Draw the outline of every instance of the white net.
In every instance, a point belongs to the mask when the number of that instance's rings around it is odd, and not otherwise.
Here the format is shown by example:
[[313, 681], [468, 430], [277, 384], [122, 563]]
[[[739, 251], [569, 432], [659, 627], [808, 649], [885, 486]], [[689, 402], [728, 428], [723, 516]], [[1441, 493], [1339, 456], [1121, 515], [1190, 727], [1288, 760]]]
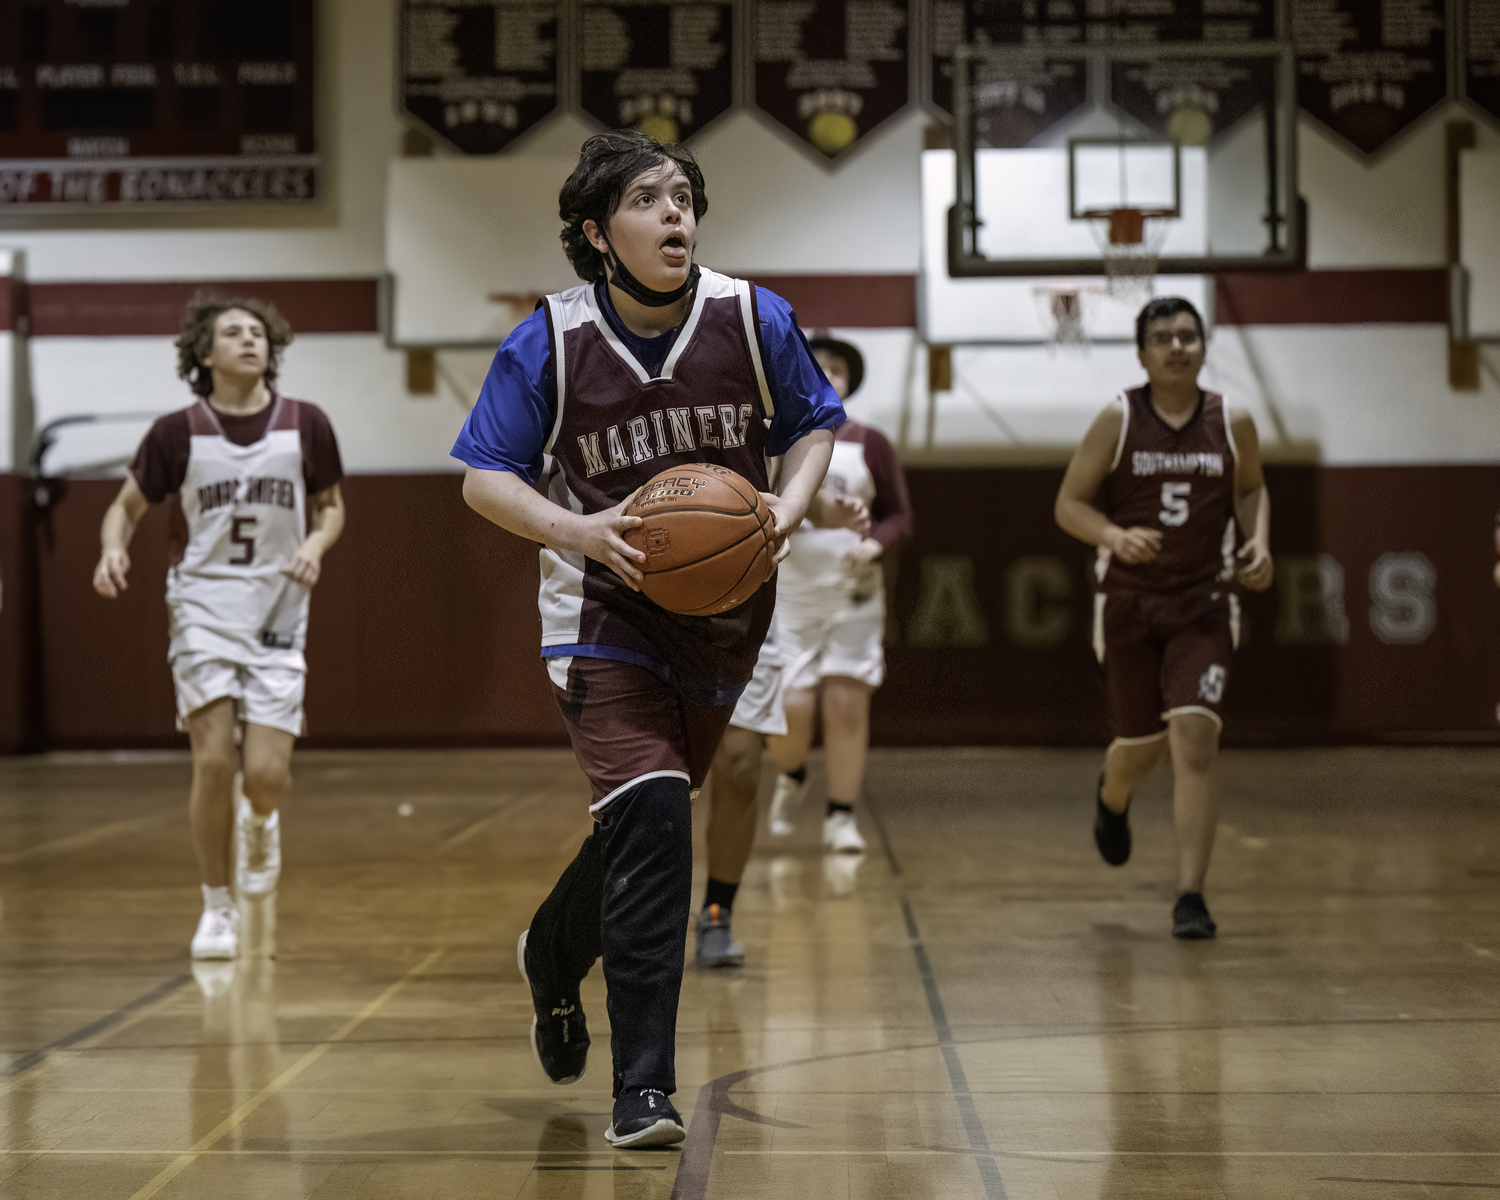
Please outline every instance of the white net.
[[1161, 250], [1166, 238], [1171, 218], [1126, 208], [1091, 217], [1091, 222], [1105, 267], [1108, 294], [1121, 301], [1142, 303], [1154, 293], [1154, 283]]
[[1040, 308], [1043, 323], [1049, 332], [1049, 341], [1054, 349], [1086, 352], [1091, 341], [1086, 320], [1086, 303], [1099, 289], [1083, 285], [1044, 285], [1032, 289]]

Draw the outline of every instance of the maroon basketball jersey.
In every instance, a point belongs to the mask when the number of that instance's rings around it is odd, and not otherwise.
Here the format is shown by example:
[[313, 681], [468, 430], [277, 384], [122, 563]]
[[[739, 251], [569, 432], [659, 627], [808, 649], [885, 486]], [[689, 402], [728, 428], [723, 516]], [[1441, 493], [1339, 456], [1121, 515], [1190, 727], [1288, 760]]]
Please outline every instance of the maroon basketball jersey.
[[[760, 491], [769, 490], [763, 439], [773, 407], [761, 360], [752, 285], [703, 268], [691, 309], [658, 376], [652, 377], [617, 336], [600, 309], [593, 285], [583, 285], [546, 298], [549, 336], [557, 382], [557, 415], [546, 449], [553, 461], [549, 482], [549, 498], [574, 512], [591, 513], [614, 507], [661, 470], [680, 465], [711, 462], [738, 472]], [[727, 703], [750, 678], [774, 609], [774, 579], [738, 608], [710, 618], [669, 613], [629, 587], [607, 566], [582, 556], [544, 549], [540, 604], [544, 646], [599, 647], [599, 655], [668, 670], [669, 678], [699, 703]]]
[[1098, 583], [1107, 589], [1176, 590], [1207, 582], [1233, 579], [1235, 447], [1223, 396], [1202, 391], [1197, 411], [1180, 430], [1174, 430], [1153, 410], [1148, 386], [1126, 391], [1121, 398], [1124, 418], [1112, 469], [1104, 481], [1100, 508], [1113, 523], [1123, 528], [1144, 526], [1162, 531], [1161, 551], [1151, 563], [1130, 565], [1114, 560], [1109, 551], [1101, 546], [1097, 566]]

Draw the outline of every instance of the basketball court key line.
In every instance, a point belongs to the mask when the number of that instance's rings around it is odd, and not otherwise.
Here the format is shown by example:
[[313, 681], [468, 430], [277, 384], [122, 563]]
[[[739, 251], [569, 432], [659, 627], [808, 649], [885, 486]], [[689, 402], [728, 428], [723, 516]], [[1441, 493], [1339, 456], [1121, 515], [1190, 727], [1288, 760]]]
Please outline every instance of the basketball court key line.
[[908, 898], [901, 895], [900, 900], [903, 915], [937, 1037], [959, 1113], [984, 1186], [987, 1200], [1006, 1200], [1007, 1195], [962, 1067], [925, 946]]
[[243, 1104], [239, 1106], [187, 1151], [181, 1154], [143, 1187], [131, 1196], [129, 1200], [149, 1200], [227, 1134], [239, 1128], [243, 1121], [273, 1096], [280, 1092], [384, 1006], [411, 981], [426, 971], [447, 951], [445, 946], [434, 951], [385, 989], [323, 1042], [311, 1049]]

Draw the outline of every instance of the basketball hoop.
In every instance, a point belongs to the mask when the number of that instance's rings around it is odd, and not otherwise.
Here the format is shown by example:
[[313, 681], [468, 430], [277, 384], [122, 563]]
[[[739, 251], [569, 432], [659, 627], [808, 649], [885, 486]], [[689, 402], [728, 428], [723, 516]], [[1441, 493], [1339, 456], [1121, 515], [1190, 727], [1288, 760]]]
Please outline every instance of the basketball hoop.
[[1143, 209], [1132, 207], [1119, 207], [1105, 210], [1089, 210], [1078, 215], [1091, 222], [1108, 277], [1107, 290], [1116, 299], [1140, 301], [1154, 293], [1154, 279], [1160, 254], [1168, 229], [1167, 222], [1179, 216], [1175, 209]]
[[1085, 319], [1085, 295], [1098, 295], [1102, 289], [1087, 285], [1070, 283], [1038, 285], [1032, 289], [1041, 309], [1042, 322], [1048, 327], [1050, 345], [1055, 348], [1086, 353], [1091, 342]]

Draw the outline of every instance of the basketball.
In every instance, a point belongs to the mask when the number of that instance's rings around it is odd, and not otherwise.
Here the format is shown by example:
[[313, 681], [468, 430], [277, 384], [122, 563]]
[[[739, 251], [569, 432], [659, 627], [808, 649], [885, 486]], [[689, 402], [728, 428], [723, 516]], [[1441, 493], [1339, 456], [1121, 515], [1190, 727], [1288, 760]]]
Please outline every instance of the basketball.
[[697, 464], [662, 471], [645, 484], [625, 512], [643, 518], [643, 524], [625, 533], [627, 543], [647, 554], [641, 591], [659, 606], [680, 615], [711, 616], [741, 605], [769, 578], [779, 543], [774, 536], [774, 516], [755, 486], [735, 472], [720, 466]]

